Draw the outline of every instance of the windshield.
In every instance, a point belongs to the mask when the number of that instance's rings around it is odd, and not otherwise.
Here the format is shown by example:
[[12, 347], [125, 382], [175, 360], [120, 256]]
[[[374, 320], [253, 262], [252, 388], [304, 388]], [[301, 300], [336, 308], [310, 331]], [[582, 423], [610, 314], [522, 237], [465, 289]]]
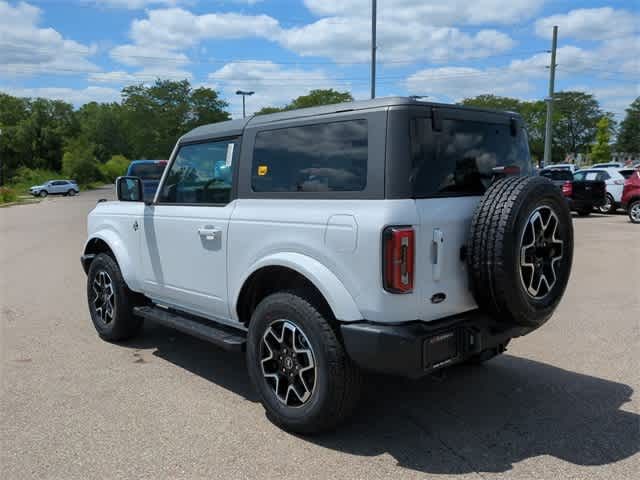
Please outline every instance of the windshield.
[[411, 143], [412, 165], [410, 179], [415, 197], [459, 195], [481, 195], [492, 182], [499, 167], [508, 167], [513, 172], [523, 175], [531, 175], [532, 168], [526, 132], [520, 127], [513, 136], [509, 124], [499, 124], [461, 120], [443, 119], [440, 133], [432, 131], [430, 118], [415, 118], [411, 130]]
[[160, 180], [166, 164], [165, 162], [160, 162], [156, 163], [141, 163], [132, 165], [130, 169], [130, 175], [139, 177], [143, 180]]

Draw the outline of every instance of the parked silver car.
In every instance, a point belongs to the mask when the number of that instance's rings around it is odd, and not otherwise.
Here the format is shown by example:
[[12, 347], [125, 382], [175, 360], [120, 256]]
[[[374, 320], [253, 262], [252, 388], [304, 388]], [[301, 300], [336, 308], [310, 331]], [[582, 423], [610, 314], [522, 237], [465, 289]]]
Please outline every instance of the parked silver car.
[[67, 196], [73, 196], [79, 193], [79, 188], [76, 182], [72, 180], [50, 180], [41, 185], [34, 186], [30, 187], [30, 193], [34, 196], [46, 197], [47, 195], [54, 194], [59, 194]]

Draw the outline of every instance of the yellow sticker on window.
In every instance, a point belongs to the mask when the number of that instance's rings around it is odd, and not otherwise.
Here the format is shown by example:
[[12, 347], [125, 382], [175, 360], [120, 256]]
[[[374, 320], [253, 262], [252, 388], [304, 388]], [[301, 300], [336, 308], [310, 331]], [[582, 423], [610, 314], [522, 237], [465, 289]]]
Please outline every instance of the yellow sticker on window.
[[258, 168], [258, 176], [265, 176], [268, 172], [268, 166], [264, 165], [259, 165]]

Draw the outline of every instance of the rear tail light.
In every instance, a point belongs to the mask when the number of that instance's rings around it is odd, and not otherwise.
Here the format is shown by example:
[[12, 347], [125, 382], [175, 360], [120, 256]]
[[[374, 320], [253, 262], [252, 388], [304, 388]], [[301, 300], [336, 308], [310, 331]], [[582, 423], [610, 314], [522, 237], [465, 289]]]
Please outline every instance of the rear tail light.
[[573, 194], [573, 185], [571, 181], [566, 181], [562, 186], [562, 194], [566, 197], [571, 197]]
[[414, 282], [415, 233], [413, 227], [387, 227], [383, 233], [383, 283], [385, 290], [394, 293], [412, 293]]

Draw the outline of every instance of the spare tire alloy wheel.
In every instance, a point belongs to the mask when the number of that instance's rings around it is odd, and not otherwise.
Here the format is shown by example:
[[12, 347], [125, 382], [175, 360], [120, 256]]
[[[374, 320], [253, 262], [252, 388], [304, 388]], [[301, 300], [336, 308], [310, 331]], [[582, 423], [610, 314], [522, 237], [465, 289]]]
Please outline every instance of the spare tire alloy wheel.
[[550, 293], [557, 282], [558, 276], [557, 270], [558, 262], [562, 259], [564, 242], [557, 237], [559, 224], [558, 216], [549, 206], [540, 206], [530, 216], [523, 231], [521, 243], [520, 266], [520, 278], [525, 289], [530, 296], [535, 299], [541, 299]]
[[572, 218], [567, 203], [553, 183], [542, 177], [512, 177], [496, 181], [490, 186], [478, 205], [473, 217], [469, 236], [467, 261], [472, 291], [479, 307], [495, 320], [515, 326], [537, 328], [549, 319], [563, 296], [570, 275], [573, 253], [573, 229]]
[[309, 341], [303, 331], [291, 321], [284, 319], [280, 319], [272, 322], [263, 335], [260, 348], [262, 374], [275, 395], [282, 404], [289, 407], [298, 407], [304, 405], [311, 397], [315, 389], [316, 377], [316, 366], [315, 357]]

